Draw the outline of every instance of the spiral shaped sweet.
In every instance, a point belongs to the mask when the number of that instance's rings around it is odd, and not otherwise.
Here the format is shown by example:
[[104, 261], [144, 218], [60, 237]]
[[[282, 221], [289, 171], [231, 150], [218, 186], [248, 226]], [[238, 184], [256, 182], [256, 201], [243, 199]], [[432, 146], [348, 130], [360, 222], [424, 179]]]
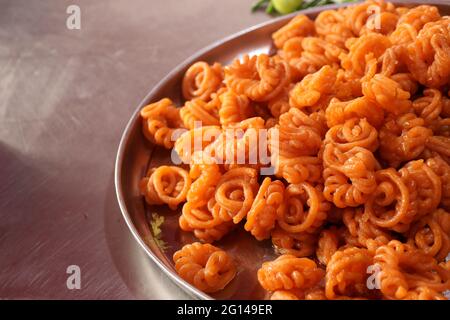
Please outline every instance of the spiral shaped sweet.
[[366, 283], [369, 275], [367, 272], [368, 267], [373, 264], [373, 255], [366, 249], [353, 247], [335, 251], [327, 265], [326, 272], [325, 296], [329, 299], [362, 298], [373, 295], [368, 288]]
[[320, 149], [322, 137], [325, 130], [325, 125], [322, 120], [314, 115], [309, 116], [297, 108], [291, 108], [289, 111], [280, 116], [279, 123], [280, 124], [269, 130], [269, 136], [273, 136], [274, 130], [277, 130], [277, 134], [279, 146], [279, 150], [271, 150], [272, 153], [277, 152], [279, 155], [290, 158], [300, 156], [316, 155], [319, 149]]
[[327, 132], [325, 138], [324, 143], [328, 144], [331, 143], [337, 147], [341, 151], [345, 152], [355, 147], [361, 147], [373, 152], [378, 148], [378, 131], [364, 118], [362, 119], [354, 118], [345, 121], [343, 124], [339, 124], [330, 128]]
[[324, 273], [323, 270], [318, 267], [314, 261], [307, 258], [300, 258], [290, 255], [282, 255], [275, 260], [263, 263], [257, 274], [259, 282], [263, 288], [269, 291], [297, 289], [306, 289], [314, 287], [323, 277]]
[[318, 235], [314, 233], [301, 232], [297, 233], [291, 233], [286, 231], [278, 226], [276, 226], [272, 231], [271, 235], [272, 243], [274, 247], [276, 252], [281, 255], [286, 254], [292, 255], [298, 257], [306, 257], [311, 256], [314, 254], [317, 244], [318, 239]]
[[338, 230], [334, 227], [321, 231], [319, 238], [316, 251], [316, 255], [318, 259], [322, 264], [326, 266], [329, 262], [334, 254], [335, 254], [339, 247], [339, 235]]
[[152, 205], [167, 204], [172, 210], [176, 209], [178, 205], [186, 200], [186, 196], [191, 184], [191, 180], [187, 171], [181, 168], [174, 166], [161, 166], [155, 169], [150, 170], [149, 175], [141, 180], [140, 187], [142, 196], [144, 195], [147, 203]]
[[[442, 183], [440, 178], [434, 172], [423, 160], [414, 160], [416, 161], [411, 161], [404, 165], [399, 171], [399, 173], [403, 182], [409, 191], [410, 197], [411, 219], [417, 220], [421, 217], [433, 212], [438, 206], [441, 200]], [[412, 215], [413, 211], [415, 211], [414, 217]], [[406, 219], [403, 223], [407, 223]]]
[[210, 66], [207, 62], [199, 61], [190, 66], [186, 72], [182, 81], [182, 90], [183, 96], [187, 101], [196, 98], [205, 101], [209, 101], [211, 98], [211, 94], [217, 91], [221, 87], [223, 78], [223, 72], [222, 67], [218, 62]]
[[164, 99], [146, 106], [139, 112], [143, 120], [143, 133], [146, 138], [152, 142], [168, 149], [172, 148], [174, 146], [176, 130], [182, 127], [182, 122], [180, 116], [179, 109], [175, 107], [170, 99], [164, 97]]
[[252, 234], [257, 240], [261, 240], [269, 238], [271, 234], [271, 230], [274, 228], [277, 217], [283, 215], [283, 211], [285, 210], [284, 193], [285, 188], [282, 182], [278, 180], [273, 181], [269, 178], [265, 178], [261, 185], [250, 209], [247, 215], [247, 219], [244, 228]]
[[257, 175], [258, 177], [257, 170], [247, 167], [243, 167], [230, 170], [223, 175], [219, 181], [215, 193], [215, 198], [219, 212], [220, 218], [224, 221], [228, 221], [232, 220], [236, 224], [246, 217], [251, 208], [258, 189]]
[[311, 112], [326, 109], [332, 93], [334, 93], [334, 85], [336, 81], [337, 74], [337, 70], [327, 65], [316, 72], [308, 75], [303, 78], [303, 80], [296, 84], [289, 94], [289, 104], [294, 107], [301, 109], [309, 109]]
[[206, 102], [200, 99], [193, 99], [185, 103], [185, 106], [180, 109], [180, 116], [183, 122], [184, 126], [188, 129], [193, 129], [200, 126], [215, 126], [220, 124], [219, 119], [219, 111], [215, 105]]
[[360, 76], [364, 76], [368, 60], [367, 57], [369, 54], [375, 59], [379, 59], [392, 44], [388, 37], [377, 33], [369, 33], [355, 39], [349, 39], [346, 43], [346, 45], [349, 49], [349, 53], [342, 56], [341, 63], [342, 67], [347, 70], [351, 70]]
[[297, 15], [287, 24], [275, 32], [274, 32], [272, 36], [274, 43], [277, 48], [282, 48], [286, 41], [292, 38], [301, 36], [302, 37], [314, 34], [315, 32], [314, 22], [309, 19], [306, 15]]
[[347, 231], [345, 235], [347, 243], [351, 243], [356, 246], [361, 246], [366, 248], [373, 252], [378, 246], [386, 244], [394, 237], [386, 230], [374, 224], [370, 219], [367, 213], [361, 208], [344, 208], [342, 219]]
[[244, 95], [239, 95], [230, 90], [228, 90], [220, 96], [220, 100], [221, 104], [219, 112], [220, 124], [225, 127], [231, 124], [240, 122], [252, 116], [252, 110], [249, 99]]
[[288, 83], [290, 80], [290, 70], [289, 66], [286, 62], [272, 58], [264, 54], [251, 57], [244, 55], [242, 62], [236, 59], [233, 64], [229, 66], [225, 69], [225, 84], [235, 92], [239, 94], [242, 94], [255, 101], [266, 101], [278, 95]]
[[438, 155], [436, 155], [426, 160], [427, 165], [441, 180], [441, 184], [442, 188], [440, 206], [446, 210], [450, 210], [450, 165]]
[[380, 157], [384, 160], [392, 167], [396, 168], [403, 162], [417, 158], [424, 150], [433, 131], [426, 127], [424, 119], [418, 117], [412, 113], [408, 113], [398, 117], [392, 116], [387, 117], [386, 121], [380, 129], [379, 133], [380, 149]]
[[422, 84], [432, 88], [438, 88], [448, 83], [450, 78], [450, 18], [444, 17], [437, 21], [427, 23], [419, 32], [415, 41], [409, 44], [407, 48], [407, 57], [406, 62], [409, 70], [418, 81]]
[[186, 245], [180, 250], [176, 252], [173, 257], [177, 273], [186, 281], [205, 292], [215, 292], [223, 289], [236, 275], [236, 267], [231, 257], [224, 251], [216, 247], [209, 244], [202, 244], [197, 242], [195, 243]]
[[416, 290], [420, 287], [426, 287], [431, 290], [441, 292], [450, 289], [450, 271], [439, 265], [433, 257], [407, 244], [404, 244], [394, 239], [386, 245], [379, 247], [376, 251], [374, 262], [381, 267], [380, 277], [381, 291], [388, 299], [405, 299], [412, 291]]
[[406, 113], [411, 108], [412, 104], [410, 100], [410, 93], [402, 89], [399, 83], [392, 79], [382, 74], [376, 74], [373, 78], [368, 81], [363, 82], [362, 87], [363, 94], [369, 99], [374, 102], [380, 107], [389, 112], [397, 115]]
[[415, 113], [420, 117], [424, 119], [427, 124], [437, 119], [440, 115], [442, 111], [443, 104], [442, 103], [442, 95], [440, 91], [435, 89], [426, 89], [423, 96], [418, 98], [414, 100], [412, 105]]
[[366, 203], [364, 204], [365, 210], [371, 222], [380, 227], [395, 230], [403, 230], [405, 226], [407, 227], [417, 212], [410, 205], [410, 192], [397, 171], [391, 167], [387, 169], [379, 170], [375, 174], [377, 185], [376, 189]]
[[380, 166], [371, 152], [365, 148], [355, 147], [345, 152], [340, 151], [334, 144], [326, 144], [323, 154], [324, 168], [323, 176], [325, 182], [324, 195], [327, 200], [333, 202], [338, 208], [355, 207], [365, 203], [377, 187], [375, 176], [375, 170]]
[[330, 205], [326, 202], [320, 189], [314, 187], [308, 183], [304, 182], [299, 184], [292, 184], [287, 187], [285, 193], [286, 209], [283, 214], [278, 216], [278, 223], [281, 228], [290, 233], [310, 232], [311, 233], [315, 232], [323, 223], [327, 216], [327, 213], [330, 209]]
[[288, 183], [295, 184], [306, 182], [316, 183], [322, 181], [322, 161], [317, 157], [309, 156], [289, 157], [285, 157], [280, 155], [274, 160], [275, 164], [275, 174], [277, 177], [284, 178]]
[[330, 102], [325, 114], [328, 127], [332, 127], [336, 125], [344, 123], [347, 120], [354, 118], [365, 118], [370, 124], [376, 128], [381, 127], [384, 119], [384, 110], [375, 103], [366, 97], [361, 97], [346, 101], [341, 101], [334, 97]]
[[339, 57], [344, 53], [344, 49], [336, 45], [318, 37], [307, 37], [303, 38], [294, 38], [288, 41], [284, 44], [283, 49], [279, 54], [287, 61], [292, 69], [292, 77], [295, 79], [300, 79], [309, 74], [317, 72], [324, 66], [330, 65], [337, 68], [340, 61]]
[[327, 41], [344, 48], [346, 40], [350, 38], [354, 37], [351, 27], [346, 24], [345, 21], [347, 18], [347, 10], [341, 8], [337, 10], [327, 10], [321, 11], [315, 20], [315, 25], [317, 33], [323, 37]]
[[425, 253], [434, 257], [439, 261], [443, 261], [450, 252], [450, 213], [449, 213], [442, 209], [438, 209], [431, 214], [425, 216], [415, 223], [408, 232], [408, 243], [409, 243], [420, 249]]

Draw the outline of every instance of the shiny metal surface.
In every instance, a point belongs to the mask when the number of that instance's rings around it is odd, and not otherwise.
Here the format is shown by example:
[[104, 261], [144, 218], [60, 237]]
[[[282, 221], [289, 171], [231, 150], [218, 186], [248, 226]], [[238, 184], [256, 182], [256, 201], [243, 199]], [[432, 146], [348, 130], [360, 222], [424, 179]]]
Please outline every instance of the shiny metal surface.
[[[141, 132], [141, 123], [138, 112], [145, 105], [165, 97], [169, 97], [178, 105], [182, 104], [180, 84], [186, 69], [195, 61], [219, 62], [223, 64], [228, 64], [235, 58], [247, 53], [269, 53], [271, 49], [271, 34], [293, 17], [289, 15], [255, 26], [224, 39], [209, 46], [186, 60], [174, 69], [156, 86], [149, 93], [139, 106], [128, 124], [122, 137], [117, 156], [115, 178], [117, 196], [124, 218], [134, 237], [144, 250], [167, 275], [174, 282], [194, 297], [204, 299], [216, 298], [251, 299], [264, 298], [264, 292], [260, 290], [256, 280], [256, 271], [262, 261], [272, 258], [273, 254], [270, 242], [258, 242], [254, 240], [245, 232], [235, 231], [218, 242], [219, 246], [226, 249], [238, 262], [238, 275], [222, 293], [210, 296], [201, 292], [178, 277], [172, 265], [171, 257], [174, 251], [178, 250], [182, 245], [196, 241], [190, 234], [179, 230], [177, 221], [180, 212], [172, 212], [162, 207], [147, 208], [144, 203], [143, 198], [139, 195], [138, 182], [145, 174], [149, 166], [155, 166], [170, 163], [170, 158], [167, 151], [153, 146], [144, 138]], [[147, 218], [150, 212], [162, 213], [166, 218], [163, 231], [163, 239], [170, 245], [170, 249], [163, 252], [152, 240]], [[327, 7], [315, 8], [302, 12], [313, 18], [322, 10], [340, 6], [329, 6]], [[449, 14], [449, 6], [443, 7], [444, 2], [431, 1], [427, 4], [441, 5], [441, 12]], [[406, 1], [410, 3], [421, 3], [421, 1]]]

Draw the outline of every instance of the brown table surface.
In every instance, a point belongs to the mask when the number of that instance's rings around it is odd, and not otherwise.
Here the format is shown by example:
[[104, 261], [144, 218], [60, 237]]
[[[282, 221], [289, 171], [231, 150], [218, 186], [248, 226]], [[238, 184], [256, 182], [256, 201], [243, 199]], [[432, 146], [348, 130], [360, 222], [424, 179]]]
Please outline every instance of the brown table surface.
[[[156, 268], [134, 241], [124, 223], [116, 201], [113, 178], [114, 159], [121, 134], [134, 109], [150, 89], [177, 64], [206, 45], [225, 36], [271, 18], [263, 13], [250, 14], [251, 0], [94, 0], [0, 0], [0, 299], [44, 298], [57, 299], [122, 299], [139, 298], [162, 299], [187, 297]], [[81, 7], [81, 30], [66, 29], [67, 8], [72, 3]], [[69, 290], [66, 286], [68, 265], [78, 265], [81, 270], [81, 290]]]

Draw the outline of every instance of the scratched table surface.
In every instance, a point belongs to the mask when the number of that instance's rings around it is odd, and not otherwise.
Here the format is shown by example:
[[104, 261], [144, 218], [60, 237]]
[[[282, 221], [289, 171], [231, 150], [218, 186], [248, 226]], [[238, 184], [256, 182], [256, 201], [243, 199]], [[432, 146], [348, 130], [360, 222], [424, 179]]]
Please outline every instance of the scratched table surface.
[[[121, 133], [135, 108], [150, 89], [177, 64], [206, 45], [225, 36], [271, 18], [262, 13], [250, 14], [251, 0], [163, 0], [70, 0], [0, 0], [0, 299], [176, 299], [188, 297], [158, 270], [135, 242], [123, 221], [115, 196], [113, 177], [114, 161]], [[81, 30], [71, 30], [66, 27], [68, 5], [78, 5], [81, 13]], [[67, 268], [74, 265], [80, 268], [80, 289], [69, 289]]]

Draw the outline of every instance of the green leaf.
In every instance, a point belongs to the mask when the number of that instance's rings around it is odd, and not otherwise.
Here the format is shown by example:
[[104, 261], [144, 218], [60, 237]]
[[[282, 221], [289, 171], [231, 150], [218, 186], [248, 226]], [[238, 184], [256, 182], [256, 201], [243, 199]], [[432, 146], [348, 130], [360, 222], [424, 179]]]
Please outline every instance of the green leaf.
[[266, 9], [266, 13], [270, 14], [274, 13], [275, 10], [274, 9], [273, 2], [270, 2]]
[[162, 232], [161, 227], [165, 221], [165, 217], [161, 216], [156, 213], [152, 213], [152, 218], [151, 216], [150, 224], [153, 236], [153, 240], [159, 248], [163, 251], [164, 251], [169, 248], [169, 247], [166, 242], [162, 239]]
[[270, 0], [260, 0], [258, 1], [252, 6], [251, 11], [254, 12], [260, 9], [264, 6], [268, 4]]
[[160, 227], [161, 227], [164, 222], [165, 219], [164, 216], [160, 216], [156, 213], [152, 213], [152, 219], [150, 222], [150, 223], [152, 230], [153, 235], [156, 237], [160, 236], [160, 235], [162, 232]]

